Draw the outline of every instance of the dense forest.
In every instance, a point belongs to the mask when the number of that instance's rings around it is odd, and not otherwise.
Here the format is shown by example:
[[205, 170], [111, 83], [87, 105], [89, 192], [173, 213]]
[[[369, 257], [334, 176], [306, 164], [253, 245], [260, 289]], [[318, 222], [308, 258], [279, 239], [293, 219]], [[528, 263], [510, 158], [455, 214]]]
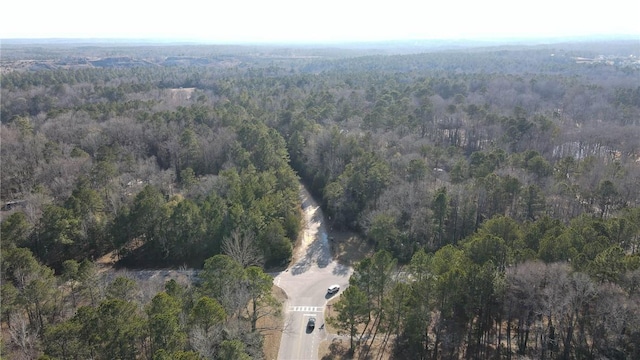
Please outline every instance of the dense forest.
[[[264, 358], [259, 318], [280, 312], [264, 270], [287, 266], [302, 222], [298, 194], [300, 181], [320, 200], [333, 228], [357, 232], [377, 249], [375, 257], [361, 261], [336, 307], [340, 314], [331, 322], [353, 335], [352, 352], [378, 337], [397, 359], [515, 358], [525, 356], [547, 359], [640, 358], [640, 48], [637, 42], [587, 43], [429, 50], [398, 54], [389, 51], [269, 47], [3, 45], [1, 90], [2, 308], [3, 353], [26, 359], [221, 359]], [[105, 281], [96, 260], [108, 256], [125, 268], [202, 268], [197, 282], [168, 282], [150, 291], [126, 276]]]

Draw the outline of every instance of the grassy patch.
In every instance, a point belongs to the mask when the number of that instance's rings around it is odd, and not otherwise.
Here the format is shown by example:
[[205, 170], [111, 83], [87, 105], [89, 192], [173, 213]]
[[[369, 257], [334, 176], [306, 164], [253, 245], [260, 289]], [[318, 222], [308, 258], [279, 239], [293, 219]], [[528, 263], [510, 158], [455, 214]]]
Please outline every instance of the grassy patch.
[[355, 234], [350, 232], [330, 231], [329, 234], [331, 249], [334, 258], [341, 264], [349, 266], [353, 266], [358, 262], [364, 258], [373, 256], [374, 252], [374, 248], [363, 238]]
[[[329, 338], [322, 342], [319, 347], [319, 358], [323, 360], [369, 359], [387, 360], [391, 359], [390, 354], [392, 339], [389, 340], [386, 346], [383, 346], [383, 341], [384, 335], [380, 332], [373, 343], [369, 341], [364, 341], [361, 345], [356, 347], [355, 354], [350, 357], [349, 352], [350, 343], [348, 334], [330, 325], [327, 319], [333, 316], [337, 316], [337, 312], [333, 308], [334, 304], [340, 299], [337, 297], [328, 302], [325, 311], [325, 329]], [[358, 328], [358, 337], [364, 329], [364, 324]]]
[[[282, 314], [280, 317], [270, 316], [260, 319], [256, 327], [267, 330], [263, 330], [264, 337], [263, 350], [265, 360], [273, 360], [277, 359], [284, 325], [284, 317]], [[272, 293], [281, 303], [285, 303], [287, 297], [284, 291], [280, 288], [274, 285], [272, 288]]]
[[319, 354], [321, 360], [326, 360], [351, 359], [348, 355], [348, 351], [349, 347], [348, 339], [334, 338], [335, 339], [326, 340], [321, 343], [319, 347]]
[[387, 344], [384, 353], [381, 353], [382, 347], [382, 340], [376, 340], [372, 345], [368, 343], [357, 347], [353, 356], [349, 355], [349, 348], [350, 346], [348, 337], [330, 337], [319, 345], [319, 358], [322, 360], [337, 360], [360, 359], [390, 360], [391, 358], [390, 350], [391, 344]]

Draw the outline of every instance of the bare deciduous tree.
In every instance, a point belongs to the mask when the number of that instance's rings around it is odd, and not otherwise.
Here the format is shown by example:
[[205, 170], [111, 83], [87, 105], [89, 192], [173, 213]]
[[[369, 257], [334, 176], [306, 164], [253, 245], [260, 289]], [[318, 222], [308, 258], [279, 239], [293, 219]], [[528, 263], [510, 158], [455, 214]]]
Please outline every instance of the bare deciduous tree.
[[38, 344], [37, 331], [34, 331], [29, 325], [28, 319], [22, 314], [16, 314], [10, 323], [8, 331], [10, 336], [11, 345], [18, 350], [12, 353], [18, 359], [32, 359], [36, 357]]
[[245, 268], [252, 266], [261, 266], [264, 260], [260, 252], [255, 243], [255, 236], [252, 232], [247, 233], [243, 233], [239, 230], [235, 229], [230, 236], [224, 238], [222, 242], [222, 252], [235, 260]]
[[199, 353], [203, 357], [209, 359], [214, 358], [216, 352], [216, 348], [222, 340], [222, 329], [216, 327], [206, 330], [203, 327], [195, 325], [190, 333], [189, 341], [193, 349]]

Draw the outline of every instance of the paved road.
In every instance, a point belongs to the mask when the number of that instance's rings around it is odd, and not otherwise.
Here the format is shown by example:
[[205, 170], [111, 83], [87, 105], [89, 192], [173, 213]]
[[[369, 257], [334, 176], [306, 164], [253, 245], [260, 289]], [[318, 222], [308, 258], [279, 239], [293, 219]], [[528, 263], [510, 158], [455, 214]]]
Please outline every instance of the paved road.
[[[327, 232], [325, 228], [323, 215], [318, 205], [303, 187], [300, 194], [306, 222], [301, 243], [296, 252], [295, 257], [296, 261], [285, 271], [275, 277], [274, 284], [280, 287], [287, 293], [288, 301], [284, 305], [285, 325], [278, 355], [279, 360], [297, 360], [318, 359], [318, 346], [327, 336], [321, 326], [324, 322], [324, 311], [327, 301], [338, 294], [328, 295], [327, 288], [333, 284], [340, 284], [342, 293], [353, 270], [332, 260]], [[310, 317], [316, 317], [316, 327], [312, 332], [307, 328], [307, 323]]]

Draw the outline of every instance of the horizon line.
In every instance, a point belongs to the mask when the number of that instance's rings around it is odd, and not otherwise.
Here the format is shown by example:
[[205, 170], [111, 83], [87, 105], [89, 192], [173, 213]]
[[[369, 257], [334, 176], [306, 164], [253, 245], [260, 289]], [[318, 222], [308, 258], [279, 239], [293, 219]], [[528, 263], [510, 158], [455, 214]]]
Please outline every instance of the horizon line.
[[361, 44], [371, 44], [425, 42], [486, 42], [499, 43], [517, 41], [521, 42], [550, 41], [554, 42], [572, 40], [579, 40], [583, 41], [613, 39], [628, 40], [637, 40], [640, 47], [640, 34], [623, 33], [617, 34], [602, 34], [560, 35], [521, 36], [489, 37], [461, 37], [415, 38], [379, 39], [360, 39], [324, 40], [280, 40], [276, 39], [268, 41], [262, 40], [225, 40], [219, 39], [185, 38], [139, 37], [104, 37], [100, 36], [90, 37], [20, 37], [0, 38], [0, 44], [4, 42], [18, 44], [53, 42], [82, 43], [107, 43], [111, 42], [120, 43], [154, 43], [169, 44], [167, 43], [214, 45], [338, 45]]

